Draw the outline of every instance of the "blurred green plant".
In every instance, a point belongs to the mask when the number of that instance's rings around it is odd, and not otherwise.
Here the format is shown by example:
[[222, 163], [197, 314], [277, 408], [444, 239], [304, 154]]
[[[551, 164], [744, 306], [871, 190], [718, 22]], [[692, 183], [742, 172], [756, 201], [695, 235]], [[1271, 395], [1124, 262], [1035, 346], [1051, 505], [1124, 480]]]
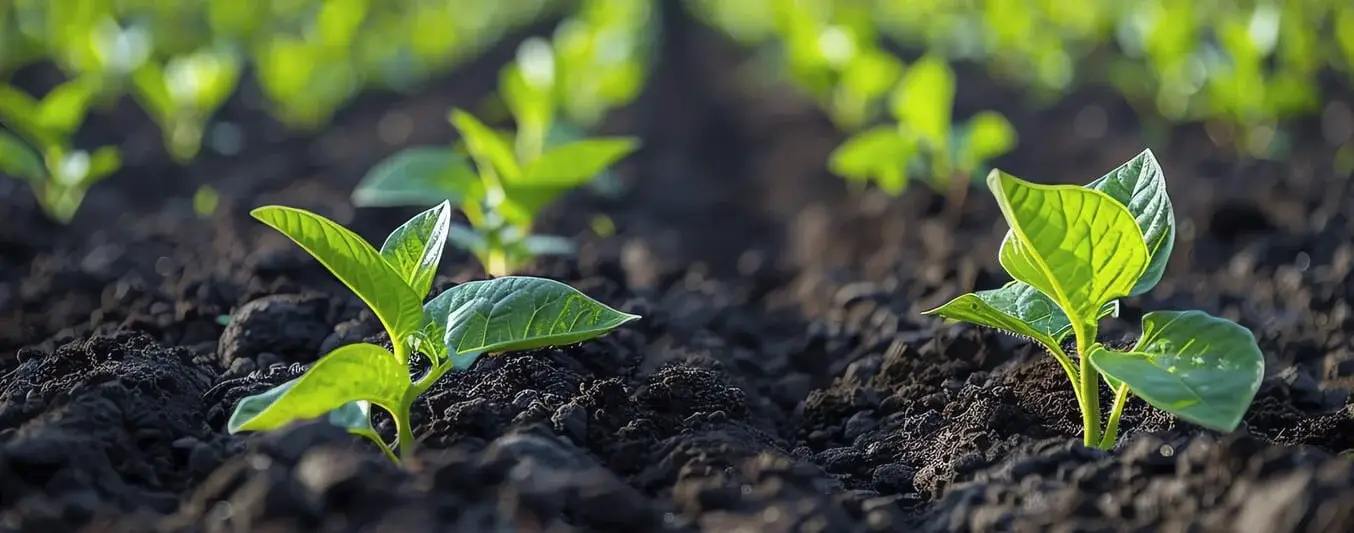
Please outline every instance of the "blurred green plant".
[[90, 152], [73, 147], [72, 137], [84, 119], [92, 99], [97, 95], [97, 83], [85, 78], [77, 78], [55, 88], [40, 100], [9, 85], [0, 85], [0, 121], [9, 131], [0, 130], [0, 172], [28, 181], [40, 206], [49, 217], [60, 223], [70, 222], [88, 190], [93, 184], [115, 172], [121, 165], [120, 155], [116, 147], [106, 146]]
[[459, 206], [471, 225], [452, 224], [448, 240], [473, 254], [481, 263], [487, 273], [496, 276], [510, 275], [535, 256], [574, 253], [574, 243], [563, 237], [532, 234], [532, 226], [540, 212], [565, 193], [588, 182], [638, 147], [638, 141], [631, 138], [590, 138], [567, 143], [533, 154], [513, 147], [533, 146], [493, 129], [465, 111], [453, 110], [450, 119], [462, 136], [462, 149], [447, 147], [414, 147], [405, 149], [372, 168], [353, 193], [352, 200], [359, 207], [426, 205], [448, 200]]
[[234, 91], [239, 78], [241, 63], [235, 55], [227, 51], [204, 51], [173, 57], [162, 65], [154, 61], [146, 61], [132, 76], [135, 95], [152, 118], [162, 130], [168, 152], [179, 162], [185, 162], [195, 157], [200, 150], [206, 123]]
[[927, 184], [950, 199], [953, 209], [958, 209], [966, 196], [969, 185], [986, 174], [988, 161], [1013, 149], [1017, 141], [1017, 134], [1007, 119], [996, 111], [982, 111], [961, 124], [954, 124], [952, 113], [955, 90], [955, 77], [949, 65], [940, 56], [928, 56], [907, 67], [890, 98], [889, 107], [894, 123], [874, 127], [853, 135], [829, 157], [829, 167], [832, 172], [856, 183], [873, 182], [889, 195], [898, 195], [907, 187], [911, 175], [920, 175]]

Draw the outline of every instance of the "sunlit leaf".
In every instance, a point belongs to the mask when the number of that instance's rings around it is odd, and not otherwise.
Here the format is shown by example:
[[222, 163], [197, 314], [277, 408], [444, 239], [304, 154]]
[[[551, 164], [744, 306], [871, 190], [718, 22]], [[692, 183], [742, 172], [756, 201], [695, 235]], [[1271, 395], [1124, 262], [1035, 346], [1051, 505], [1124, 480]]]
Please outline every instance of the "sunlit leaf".
[[293, 422], [328, 415], [331, 422], [351, 430], [361, 430], [366, 409], [364, 404], [353, 405], [353, 402], [369, 402], [391, 409], [401, 404], [405, 392], [411, 385], [409, 372], [405, 365], [397, 361], [391, 353], [376, 345], [360, 343], [342, 346], [320, 359], [299, 378], [266, 392], [244, 398], [237, 405], [228, 423], [228, 432], [233, 433], [277, 429]]
[[450, 224], [451, 208], [450, 203], [444, 202], [415, 216], [392, 232], [388, 237], [380, 250], [381, 256], [401, 275], [408, 286], [420, 297], [428, 293], [445, 249], [446, 239]]
[[358, 207], [379, 207], [413, 205], [431, 205], [445, 200], [457, 204], [482, 193], [479, 178], [465, 158], [444, 147], [408, 147], [373, 166], [352, 194], [352, 200]]

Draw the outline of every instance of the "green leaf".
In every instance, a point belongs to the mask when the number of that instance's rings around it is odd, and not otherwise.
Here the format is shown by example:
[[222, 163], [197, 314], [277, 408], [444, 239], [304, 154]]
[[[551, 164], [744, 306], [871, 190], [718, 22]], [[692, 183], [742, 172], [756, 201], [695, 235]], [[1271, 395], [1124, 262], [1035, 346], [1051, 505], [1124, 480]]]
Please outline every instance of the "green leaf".
[[448, 202], [444, 202], [413, 217], [390, 234], [380, 250], [381, 256], [401, 275], [408, 286], [420, 297], [428, 293], [445, 248], [450, 224], [451, 207]]
[[984, 162], [1009, 152], [1016, 144], [1018, 137], [1014, 127], [1002, 114], [992, 111], [984, 111], [972, 116], [967, 125], [968, 132], [959, 158], [964, 166], [975, 168]]
[[842, 85], [865, 101], [872, 101], [885, 95], [896, 83], [904, 70], [901, 62], [891, 54], [877, 49], [870, 49], [853, 56], [842, 71], [841, 78]]
[[457, 109], [451, 112], [450, 120], [460, 133], [466, 144], [468, 151], [479, 165], [491, 165], [492, 169], [480, 169], [481, 172], [495, 170], [506, 182], [520, 177], [522, 171], [517, 161], [512, 148], [499, 134], [468, 113]]
[[1128, 295], [1133, 296], [1144, 294], [1155, 286], [1164, 274], [1173, 246], [1175, 235], [1175, 220], [1171, 202], [1168, 195], [1163, 172], [1150, 149], [1144, 151], [1119, 167], [1086, 186], [1102, 191], [1126, 206], [1135, 219], [1141, 231], [1148, 250], [1150, 261], [1146, 270]]
[[641, 317], [617, 311], [590, 298], [567, 284], [548, 279], [520, 276], [507, 276], [489, 280], [469, 282], [452, 287], [428, 303], [428, 315], [444, 333], [443, 340], [450, 353], [454, 355], [476, 352], [498, 352], [528, 350], [541, 347], [572, 344], [595, 338]]
[[228, 431], [233, 434], [242, 431], [261, 431], [279, 428], [294, 421], [315, 418], [342, 408], [346, 409], [329, 420], [352, 430], [358, 423], [359, 415], [346, 405], [352, 402], [371, 402], [389, 409], [399, 405], [405, 392], [411, 385], [408, 369], [383, 348], [372, 344], [361, 343], [342, 346], [322, 358], [289, 386], [279, 387], [261, 394], [247, 397], [241, 400], [228, 423]]
[[835, 174], [854, 181], [862, 181], [875, 180], [883, 191], [892, 195], [900, 194], [906, 187], [908, 178], [906, 170], [909, 160], [915, 153], [915, 144], [901, 136], [897, 128], [888, 126], [880, 126], [857, 134], [850, 138], [830, 155], [829, 170]]
[[481, 194], [479, 178], [466, 159], [448, 148], [419, 146], [405, 149], [372, 167], [352, 194], [352, 200], [357, 207], [383, 207], [413, 205], [430, 205], [445, 200], [457, 204]]
[[1264, 357], [1249, 330], [1233, 322], [1198, 311], [1158, 311], [1143, 316], [1143, 335], [1131, 352], [1112, 351], [1097, 345], [1089, 355], [1091, 363], [1107, 377], [1126, 383], [1132, 392], [1154, 406], [1200, 426], [1220, 431], [1234, 431], [1252, 401], [1264, 376]]
[[1124, 206], [1106, 194], [1099, 191], [1071, 185], [1043, 185], [1031, 183], [994, 170], [987, 181], [1011, 229], [1000, 250], [1000, 263], [1014, 279], [1031, 285], [1052, 298], [1074, 323], [1091, 324], [1100, 316], [1103, 306], [1126, 295], [1147, 266], [1147, 250], [1133, 217]]
[[[262, 393], [243, 398], [237, 405], [231, 419], [230, 424], [242, 423], [255, 417], [274, 403], [284, 394], [291, 390], [305, 376], [300, 376]], [[344, 404], [329, 413], [327, 418], [330, 423], [352, 432], [359, 432], [373, 429], [370, 423], [370, 403], [365, 401], [353, 401]]]
[[36, 181], [42, 181], [47, 174], [45, 167], [40, 156], [35, 152], [20, 139], [4, 131], [0, 131], [0, 171], [19, 178]]
[[40, 104], [29, 95], [9, 85], [0, 84], [0, 122], [8, 127], [29, 143], [37, 146], [39, 153], [61, 145], [60, 139], [51, 132], [46, 130], [39, 122], [40, 110]]
[[[1057, 346], [1072, 330], [1072, 326], [1066, 315], [1053, 300], [1028, 284], [1017, 281], [1013, 281], [1000, 288], [962, 295], [937, 308], [925, 311], [923, 315], [937, 315], [948, 319], [957, 320], [994, 328], [1033, 339], [1047, 346]], [[1102, 307], [1096, 319], [1102, 319], [1118, 311], [1115, 301]]]
[[519, 180], [508, 180], [523, 186], [544, 185], [572, 188], [587, 182], [638, 148], [639, 140], [632, 138], [597, 138], [574, 142], [549, 149], [542, 156], [531, 162]]
[[264, 206], [251, 211], [252, 216], [286, 235], [313, 256], [369, 306], [394, 340], [403, 338], [417, 330], [423, 323], [422, 298], [405, 283], [403, 277], [367, 242], [359, 236], [329, 219], [304, 210], [281, 206]]
[[89, 169], [81, 186], [86, 187], [92, 186], [96, 182], [111, 175], [121, 168], [122, 161], [119, 150], [112, 146], [105, 146], [95, 150], [90, 157]]
[[39, 104], [35, 119], [40, 126], [47, 130], [63, 136], [70, 136], [82, 123], [92, 101], [99, 91], [99, 86], [93, 78], [78, 78], [63, 83], [47, 94]]
[[162, 124], [168, 124], [175, 113], [175, 105], [166, 80], [162, 67], [153, 61], [147, 61], [133, 72], [131, 76], [132, 83], [141, 104], [155, 121]]
[[891, 100], [891, 108], [894, 116], [901, 126], [918, 136], [935, 150], [942, 152], [946, 150], [950, 133], [955, 86], [954, 74], [946, 61], [941, 57], [932, 55], [923, 58], [906, 70]]

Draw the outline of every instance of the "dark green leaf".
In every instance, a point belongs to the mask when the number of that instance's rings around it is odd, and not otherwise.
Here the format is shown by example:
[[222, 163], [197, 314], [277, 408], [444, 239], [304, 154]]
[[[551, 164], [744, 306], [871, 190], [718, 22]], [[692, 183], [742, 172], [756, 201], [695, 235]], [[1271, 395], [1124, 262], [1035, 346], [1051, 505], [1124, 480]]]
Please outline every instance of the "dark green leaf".
[[42, 181], [47, 174], [40, 155], [35, 152], [20, 139], [6, 132], [0, 131], [0, 171], [15, 177], [36, 181]]
[[576, 343], [600, 336], [617, 327], [641, 317], [617, 311], [588, 297], [571, 286], [549, 279], [518, 276], [508, 276], [490, 280], [469, 282], [450, 288], [428, 303], [430, 319], [434, 321], [447, 321], [439, 324], [445, 330], [444, 341], [450, 354], [515, 351]]
[[450, 225], [451, 207], [448, 202], [444, 202], [413, 217], [390, 234], [380, 250], [380, 254], [402, 277], [415, 294], [422, 296], [428, 293], [445, 248], [447, 235]]
[[1175, 234], [1175, 220], [1162, 169], [1151, 151], [1147, 149], [1134, 158], [1086, 186], [1104, 192], [1126, 206], [1135, 219], [1143, 235], [1150, 257], [1149, 265], [1130, 293], [1131, 297], [1144, 294], [1156, 285], [1164, 274], [1173, 246]]
[[1131, 352], [1111, 351], [1097, 345], [1089, 355], [1091, 363], [1108, 378], [1127, 384], [1131, 391], [1152, 405], [1201, 426], [1220, 431], [1230, 431], [1236, 428], [1254, 397], [1264, 376], [1264, 357], [1250, 331], [1236, 323], [1198, 311], [1165, 311], [1149, 313], [1143, 317], [1143, 335]]

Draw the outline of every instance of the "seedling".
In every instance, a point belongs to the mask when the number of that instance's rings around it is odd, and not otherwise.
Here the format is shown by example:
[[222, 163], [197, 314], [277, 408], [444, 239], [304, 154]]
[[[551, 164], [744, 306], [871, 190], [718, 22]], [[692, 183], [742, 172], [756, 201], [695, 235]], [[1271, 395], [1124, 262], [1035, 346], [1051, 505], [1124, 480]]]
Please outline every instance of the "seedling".
[[0, 172], [26, 180], [30, 183], [39, 205], [50, 218], [64, 224], [70, 222], [88, 190], [93, 184], [115, 172], [121, 165], [120, 153], [112, 146], [101, 147], [92, 153], [72, 147], [71, 138], [82, 122], [92, 100], [98, 93], [98, 84], [88, 78], [77, 78], [55, 88], [39, 101], [20, 90], [7, 85], [0, 85], [0, 120], [10, 131], [0, 130]]
[[[393, 350], [367, 343], [345, 345], [324, 356], [299, 377], [263, 393], [241, 399], [227, 425], [230, 432], [272, 430], [298, 420], [327, 416], [328, 421], [374, 442], [394, 461], [409, 457], [414, 447], [410, 415], [412, 403], [448, 371], [469, 369], [482, 354], [572, 344], [595, 338], [640, 317], [615, 310], [562, 283], [542, 278], [512, 276], [460, 284], [423, 303], [430, 288], [450, 230], [450, 203], [444, 202], [410, 219], [390, 234], [380, 250], [332, 220], [303, 210], [278, 206], [258, 207], [251, 215], [289, 237], [319, 261], [370, 307], [389, 335]], [[372, 403], [392, 414], [397, 430], [398, 458], [371, 425], [369, 408]], [[411, 361], [416, 353], [426, 358], [431, 367], [416, 379], [411, 374]]]
[[[1176, 225], [1161, 169], [1149, 149], [1088, 186], [1032, 184], [995, 170], [986, 179], [1010, 228], [1002, 243], [998, 261], [1015, 280], [1000, 288], [963, 295], [925, 314], [978, 324], [1035, 340], [1047, 349], [1067, 373], [1083, 415], [1085, 445], [1107, 449], [1115, 445], [1121, 413], [1130, 394], [1187, 421], [1221, 432], [1235, 429], [1255, 395], [1264, 373], [1264, 359], [1251, 331], [1233, 322], [1195, 310], [1148, 312], [1143, 318], [1143, 333], [1135, 346], [1125, 352], [1109, 348], [1097, 340], [1099, 320], [1117, 313], [1119, 298], [1144, 294], [1160, 281], [1173, 246]], [[1102, 432], [1099, 386], [1101, 376], [1114, 392], [1113, 406]], [[1069, 334], [1074, 337], [1080, 364], [1075, 364], [1061, 346]]]
[[462, 135], [469, 160], [450, 147], [412, 147], [392, 156], [372, 169], [351, 196], [356, 206], [425, 205], [431, 201], [449, 200], [461, 208], [470, 225], [451, 224], [448, 237], [452, 243], [471, 252], [491, 275], [500, 276], [515, 271], [526, 261], [538, 255], [573, 253], [573, 244], [566, 238], [531, 234], [533, 223], [539, 213], [566, 192], [582, 185], [637, 148], [639, 142], [632, 138], [597, 138], [581, 140], [547, 148], [539, 157], [527, 158], [514, 148], [508, 136], [490, 128], [468, 113], [455, 109], [449, 118]]
[[854, 182], [873, 181], [889, 195], [898, 195], [907, 187], [911, 173], [920, 172], [932, 187], [949, 198], [951, 213], [958, 213], [966, 197], [968, 188], [989, 160], [1010, 151], [1016, 144], [1017, 136], [1012, 126], [1003, 115], [994, 111], [979, 112], [957, 128], [952, 123], [952, 111], [955, 89], [954, 74], [946, 62], [939, 57], [931, 56], [920, 60], [906, 70], [891, 96], [890, 110], [896, 123], [874, 127], [852, 136], [831, 155], [829, 164], [831, 171]]
[[146, 61], [132, 76], [136, 97], [161, 129], [167, 150], [178, 162], [185, 162], [195, 157], [200, 149], [206, 122], [227, 99], [236, 87], [242, 63], [235, 55], [228, 52], [208, 50], [171, 58], [163, 66], [153, 61]]

